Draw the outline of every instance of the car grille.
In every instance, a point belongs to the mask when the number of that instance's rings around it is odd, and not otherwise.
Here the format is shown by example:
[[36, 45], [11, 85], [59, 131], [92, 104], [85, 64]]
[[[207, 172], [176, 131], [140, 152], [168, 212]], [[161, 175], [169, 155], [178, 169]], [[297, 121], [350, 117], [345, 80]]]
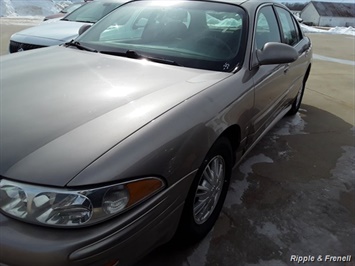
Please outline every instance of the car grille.
[[47, 47], [45, 46], [31, 44], [23, 43], [12, 41], [10, 41], [10, 44], [9, 49], [10, 53], [13, 53], [21, 51], [30, 50], [40, 48]]

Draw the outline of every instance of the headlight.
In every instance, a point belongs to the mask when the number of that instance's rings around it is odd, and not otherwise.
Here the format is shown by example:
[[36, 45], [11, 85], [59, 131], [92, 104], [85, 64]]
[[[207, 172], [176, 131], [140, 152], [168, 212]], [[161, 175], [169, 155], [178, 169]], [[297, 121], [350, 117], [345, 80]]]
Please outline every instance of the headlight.
[[0, 209], [5, 213], [16, 218], [33, 223], [51, 226], [61, 227], [84, 226], [100, 222], [108, 219], [134, 206], [158, 192], [164, 188], [163, 180], [153, 177], [92, 189], [75, 190], [51, 188], [14, 182], [3, 179], [0, 182]]

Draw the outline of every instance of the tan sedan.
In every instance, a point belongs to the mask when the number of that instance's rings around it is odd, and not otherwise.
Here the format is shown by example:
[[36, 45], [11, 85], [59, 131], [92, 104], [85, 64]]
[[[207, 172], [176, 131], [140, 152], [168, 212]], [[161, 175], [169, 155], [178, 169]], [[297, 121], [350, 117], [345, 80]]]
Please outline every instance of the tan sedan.
[[1, 131], [0, 208], [1, 245], [0, 262], [6, 265], [130, 265], [156, 247], [170, 240], [173, 236], [184, 239], [185, 243], [201, 239], [211, 230], [220, 213], [228, 188], [232, 169], [277, 121], [285, 115], [293, 115], [298, 111], [311, 66], [312, 53], [310, 40], [303, 35], [298, 23], [289, 11], [281, 4], [256, 1], [162, 1], [142, 0], [124, 4], [91, 27], [84, 25], [78, 38], [62, 46], [45, 48], [1, 57], [1, 101], [0, 124]]

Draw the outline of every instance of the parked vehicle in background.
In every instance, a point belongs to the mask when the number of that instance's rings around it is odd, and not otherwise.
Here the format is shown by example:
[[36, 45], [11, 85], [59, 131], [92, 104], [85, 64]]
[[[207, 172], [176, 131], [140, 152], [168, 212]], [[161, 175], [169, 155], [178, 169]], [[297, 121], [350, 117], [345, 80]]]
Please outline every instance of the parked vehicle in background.
[[209, 232], [217, 220], [227, 193], [232, 170], [277, 121], [286, 115], [295, 115], [299, 109], [311, 67], [312, 49], [309, 38], [304, 36], [296, 19], [283, 5], [251, 0], [236, 1], [143, 0], [126, 3], [95, 24], [75, 40], [60, 46], [0, 57], [1, 71], [1, 102], [0, 123], [1, 132], [0, 159], [0, 209], [1, 243], [0, 262], [6, 265], [49, 265], [53, 266], [74, 265], [130, 265], [159, 245], [167, 242], [174, 236], [183, 239], [184, 244], [199, 240]]
[[75, 10], [81, 6], [87, 3], [85, 2], [81, 2], [77, 3], [74, 3], [64, 8], [58, 13], [51, 15], [45, 17], [44, 20], [45, 21], [52, 19], [59, 18], [61, 18]]
[[126, 0], [102, 0], [98, 1], [94, 1], [86, 3], [61, 19], [55, 22], [47, 23], [43, 23], [37, 26], [29, 28], [14, 34], [10, 37], [9, 52], [11, 53], [46, 47], [61, 44], [71, 40], [78, 36], [78, 32], [81, 27], [86, 24], [90, 24], [91, 25], [95, 23], [114, 9], [128, 1]]

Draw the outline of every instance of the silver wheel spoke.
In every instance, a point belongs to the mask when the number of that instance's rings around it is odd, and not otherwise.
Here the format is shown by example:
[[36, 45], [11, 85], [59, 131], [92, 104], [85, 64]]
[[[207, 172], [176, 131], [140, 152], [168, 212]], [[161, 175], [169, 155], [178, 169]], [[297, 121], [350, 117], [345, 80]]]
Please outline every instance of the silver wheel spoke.
[[202, 224], [207, 221], [213, 212], [218, 202], [223, 186], [225, 175], [225, 166], [223, 157], [217, 155], [209, 161], [204, 170], [201, 177], [197, 188], [195, 194], [193, 210], [194, 219], [197, 224]]
[[216, 177], [217, 175], [217, 183], [219, 183], [221, 179], [222, 177], [223, 179], [223, 168], [222, 164], [218, 164], [217, 167], [218, 170], [215, 172], [217, 172]]
[[204, 208], [207, 204], [207, 199], [206, 199], [199, 201], [194, 207], [194, 211], [195, 215], [199, 215]]
[[206, 217], [206, 215], [207, 215], [210, 208], [210, 205], [208, 201], [204, 206], [202, 210], [201, 211], [201, 215], [199, 215], [203, 217], [202, 218]]
[[210, 189], [204, 186], [200, 185], [199, 185], [196, 193], [196, 197], [202, 197], [207, 195], [210, 190]]
[[213, 167], [212, 167], [214, 175], [214, 182], [216, 185], [217, 181], [217, 180], [219, 176], [219, 170], [220, 166], [219, 159], [218, 161], [217, 159], [212, 162], [213, 163]]
[[205, 180], [210, 184], [213, 185], [214, 181], [213, 180], [213, 172], [210, 167], [209, 165], [208, 165], [205, 170], [204, 173]]

